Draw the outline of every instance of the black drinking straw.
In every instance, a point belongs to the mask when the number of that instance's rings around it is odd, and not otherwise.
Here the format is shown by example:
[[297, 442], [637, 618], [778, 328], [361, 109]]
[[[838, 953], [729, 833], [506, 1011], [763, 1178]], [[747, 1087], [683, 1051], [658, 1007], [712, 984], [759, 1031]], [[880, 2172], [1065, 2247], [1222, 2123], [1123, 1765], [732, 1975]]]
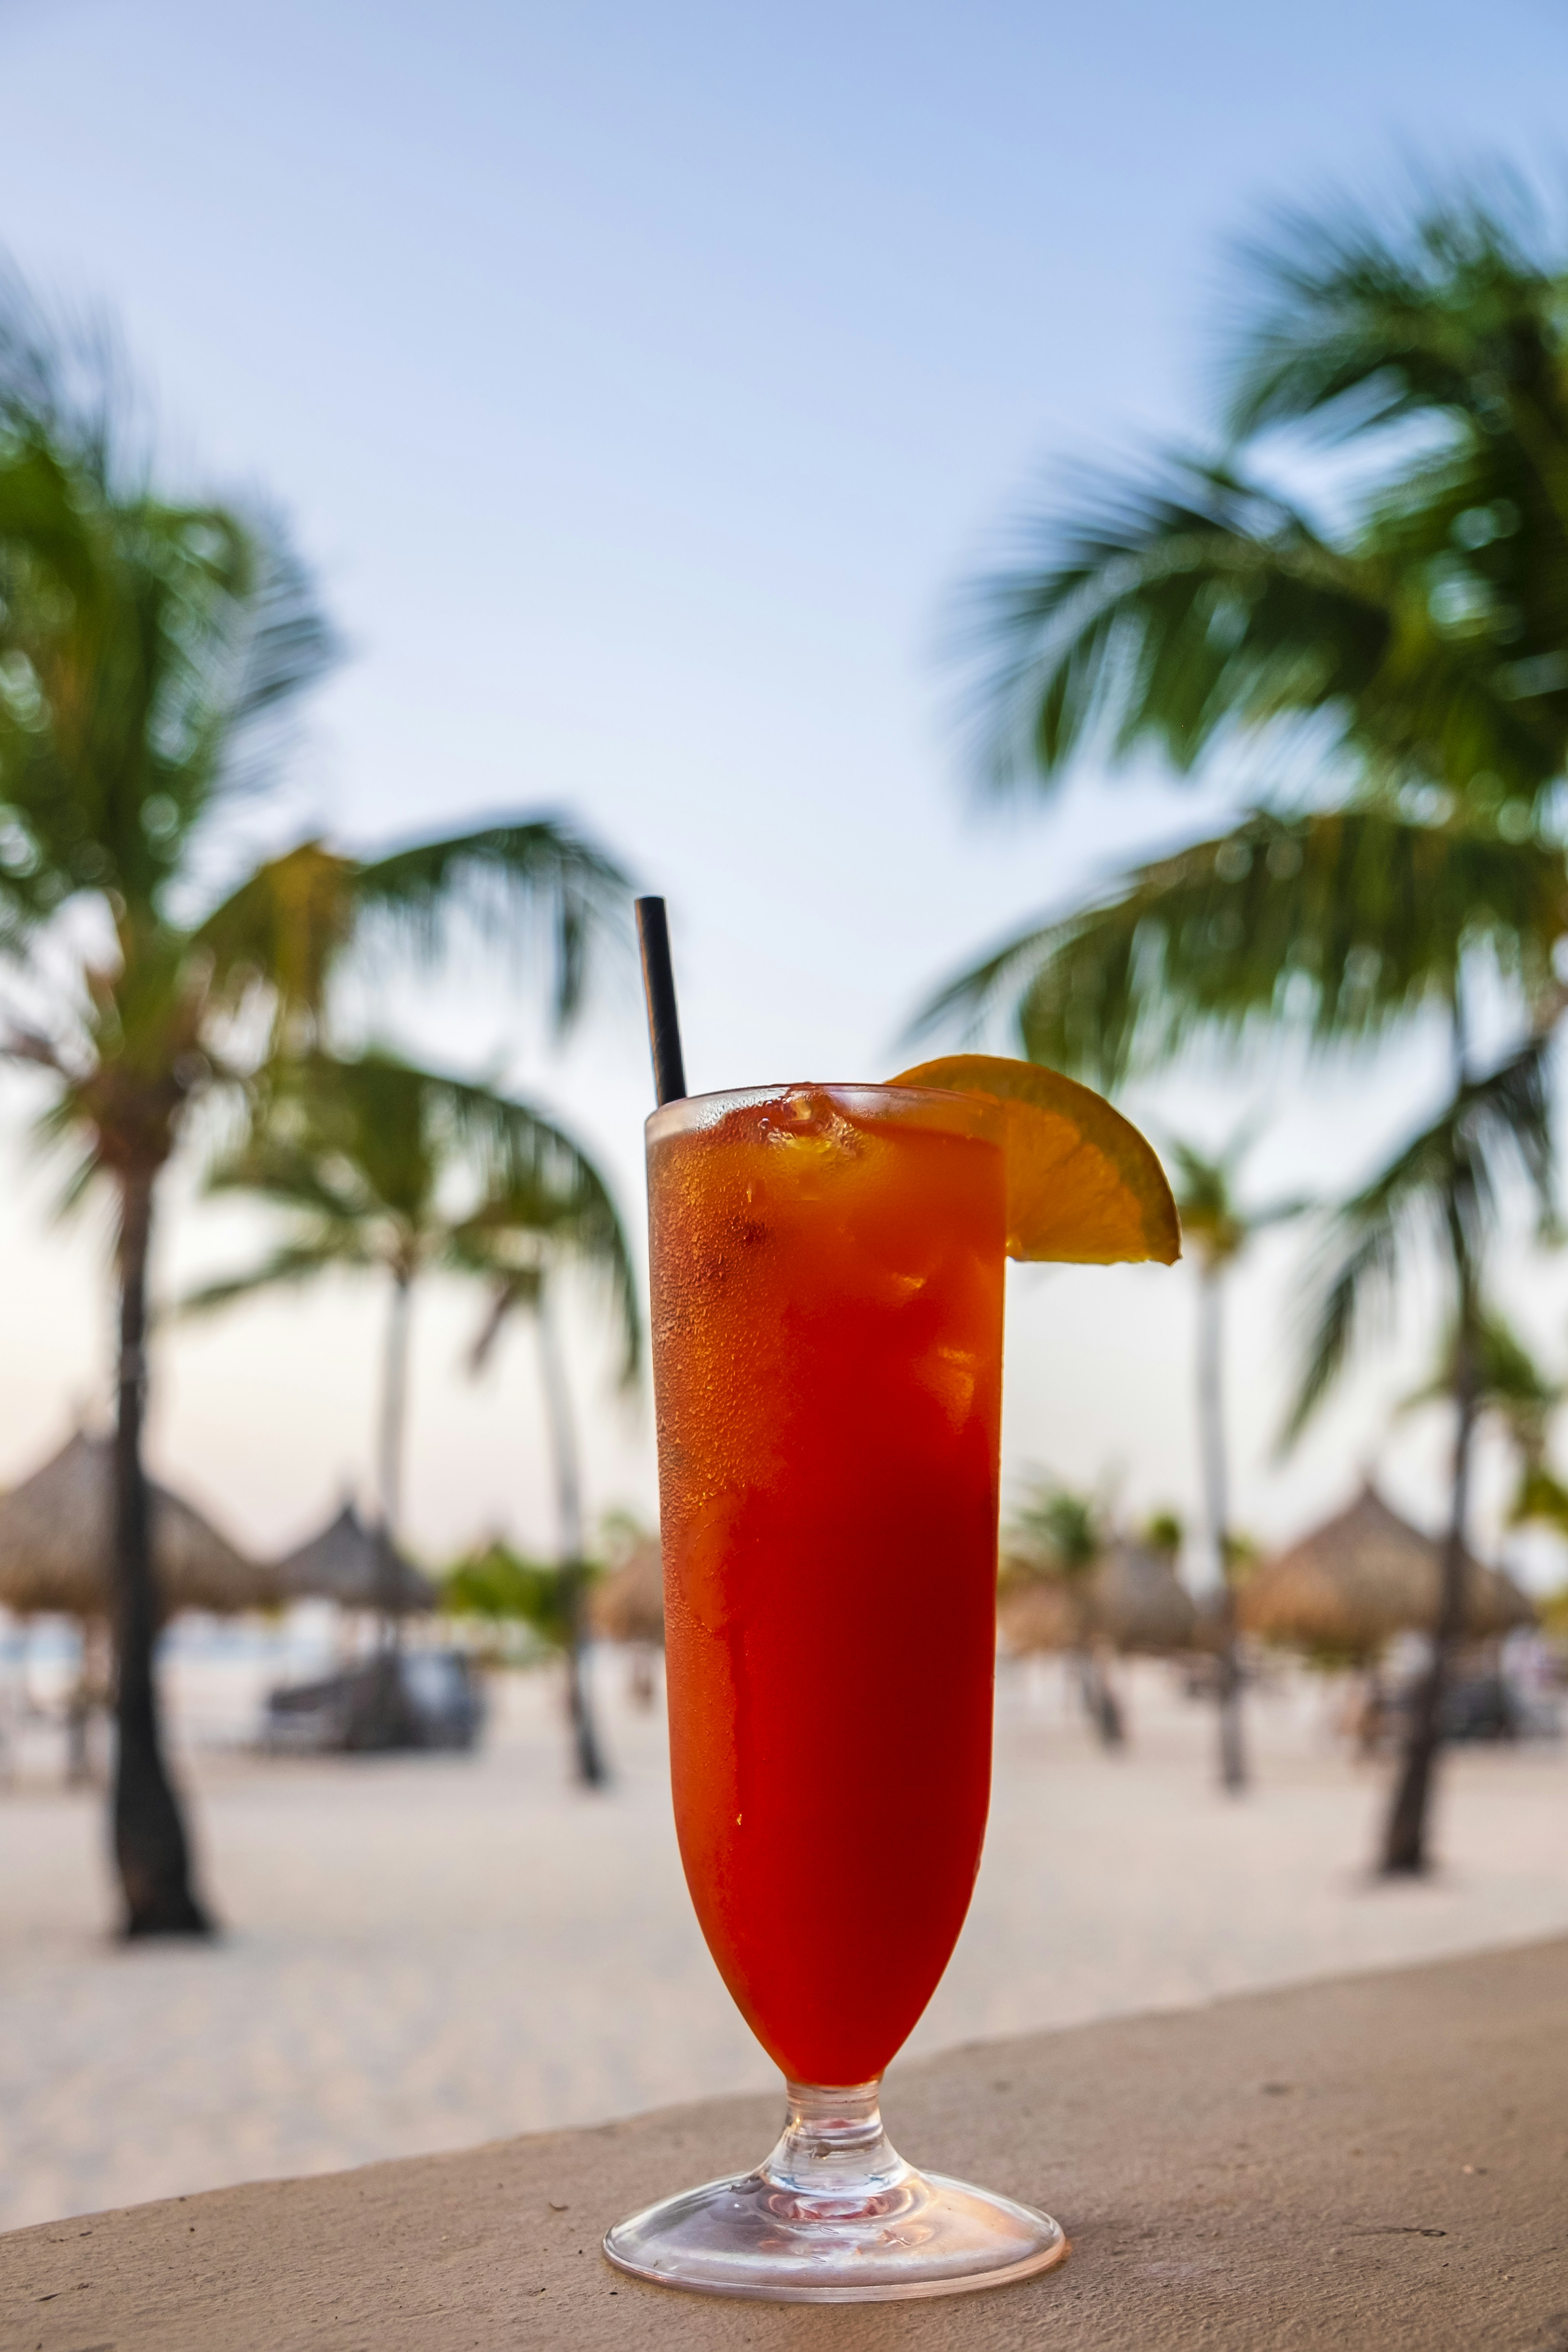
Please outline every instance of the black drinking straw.
[[657, 1099], [660, 1106], [683, 1097], [687, 1092], [665, 901], [661, 897], [641, 897], [635, 901]]

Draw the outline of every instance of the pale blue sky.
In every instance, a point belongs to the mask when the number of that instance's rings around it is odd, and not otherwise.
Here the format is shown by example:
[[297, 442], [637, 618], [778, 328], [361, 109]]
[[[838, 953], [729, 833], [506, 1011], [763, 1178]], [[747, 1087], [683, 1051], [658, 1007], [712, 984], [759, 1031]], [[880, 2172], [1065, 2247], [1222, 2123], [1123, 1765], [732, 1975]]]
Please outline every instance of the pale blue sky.
[[[1404, 152], [1444, 163], [1498, 154], [1555, 173], [1568, 17], [1547, 0], [1258, 6], [794, 5], [403, 5], [0, 0], [0, 241], [44, 287], [112, 302], [155, 398], [172, 471], [268, 489], [292, 515], [354, 655], [316, 705], [291, 806], [362, 840], [513, 801], [570, 803], [673, 904], [693, 1083], [886, 1073], [911, 1002], [967, 950], [1119, 856], [1201, 821], [1190, 796], [1085, 782], [1049, 814], [980, 817], [965, 793], [938, 652], [952, 593], [1050, 467], [1204, 425], [1205, 339], [1228, 236], [1331, 181], [1388, 184]], [[262, 1307], [167, 1349], [157, 1432], [161, 1455], [258, 1539], [293, 1533], [364, 1460], [374, 1317], [346, 1293], [296, 1317]], [[1089, 1475], [1119, 1459], [1134, 1497], [1191, 1499], [1184, 1276], [1026, 1279], [1015, 1303], [1008, 1454]], [[415, 1533], [438, 1548], [500, 1518], [546, 1537], [527, 1363], [476, 1401], [452, 1377], [463, 1313], [445, 1301], [426, 1318], [411, 1490]], [[511, 1072], [566, 1105], [617, 1170], [634, 1222], [646, 1065], [628, 984], [568, 1058], [552, 1060], [501, 994], [475, 979], [374, 1013], [430, 1053]], [[26, 1364], [0, 1373], [0, 1476], [20, 1469], [96, 1381], [103, 1333], [87, 1236], [40, 1242], [34, 1181], [0, 1217]], [[1281, 1475], [1267, 1461], [1289, 1244], [1264, 1259], [1239, 1312], [1243, 1510], [1272, 1527], [1331, 1491], [1375, 1439], [1392, 1366]], [[1421, 1094], [1418, 1056], [1373, 1098], [1349, 1087], [1279, 1102], [1259, 1176], [1352, 1167]], [[590, 1453], [597, 1501], [652, 1495], [647, 1428], [595, 1412]], [[1224, 1133], [1259, 1087], [1167, 1096], [1158, 1113]], [[232, 1259], [248, 1234], [205, 1213], [184, 1223], [175, 1266]], [[1402, 1442], [1405, 1490], [1417, 1501], [1436, 1433]]]

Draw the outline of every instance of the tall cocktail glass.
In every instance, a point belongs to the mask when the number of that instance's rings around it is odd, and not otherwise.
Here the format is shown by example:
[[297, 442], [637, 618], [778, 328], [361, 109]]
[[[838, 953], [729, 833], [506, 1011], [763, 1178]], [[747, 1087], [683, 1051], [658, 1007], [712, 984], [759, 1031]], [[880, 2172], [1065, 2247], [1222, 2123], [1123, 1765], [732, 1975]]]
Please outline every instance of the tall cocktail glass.
[[912, 2169], [889, 2147], [878, 2109], [879, 2079], [929, 2001], [962, 1927], [981, 1857], [990, 1781], [1005, 1245], [1005, 1156], [1001, 1109], [973, 1097], [899, 1087], [798, 1086], [680, 1099], [647, 1122], [653, 1323], [674, 1804], [685, 1874], [704, 1936], [733, 1999], [787, 2081], [784, 2137], [757, 2172], [678, 2195], [616, 2226], [605, 2241], [611, 2260], [642, 2277], [696, 2289], [782, 2299], [858, 2300], [940, 2294], [1029, 2274], [1066, 2255], [1058, 2224], [1009, 2200]]

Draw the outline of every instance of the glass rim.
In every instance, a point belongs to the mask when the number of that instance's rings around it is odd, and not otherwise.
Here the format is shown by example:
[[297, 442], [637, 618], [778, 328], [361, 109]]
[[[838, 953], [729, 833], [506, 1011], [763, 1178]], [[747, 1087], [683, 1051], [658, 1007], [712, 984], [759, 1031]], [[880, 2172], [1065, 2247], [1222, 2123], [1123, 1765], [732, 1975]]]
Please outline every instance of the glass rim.
[[[953, 1103], [964, 1100], [973, 1106], [984, 1122], [990, 1116], [1002, 1117], [1005, 1108], [1000, 1099], [958, 1088], [908, 1085], [857, 1079], [841, 1081], [796, 1079], [686, 1095], [655, 1108], [645, 1120], [645, 1135], [649, 1142], [698, 1128], [731, 1110], [777, 1100], [797, 1093], [849, 1097], [874, 1097], [879, 1101]], [[981, 1133], [976, 1139], [991, 1139]]]

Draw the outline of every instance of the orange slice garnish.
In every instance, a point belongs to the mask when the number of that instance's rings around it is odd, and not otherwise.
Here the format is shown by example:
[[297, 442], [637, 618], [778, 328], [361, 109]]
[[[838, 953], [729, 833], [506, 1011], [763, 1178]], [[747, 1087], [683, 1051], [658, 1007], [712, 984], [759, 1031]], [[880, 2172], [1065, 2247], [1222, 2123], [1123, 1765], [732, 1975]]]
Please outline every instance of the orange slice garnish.
[[1016, 1260], [1099, 1264], [1151, 1261], [1170, 1265], [1180, 1256], [1180, 1224], [1173, 1199], [1158, 1157], [1143, 1135], [1100, 1095], [1057, 1072], [1022, 1060], [962, 1054], [929, 1062], [900, 1073], [891, 1083], [986, 1097], [1004, 1105], [1006, 1115], [1008, 1255]]

